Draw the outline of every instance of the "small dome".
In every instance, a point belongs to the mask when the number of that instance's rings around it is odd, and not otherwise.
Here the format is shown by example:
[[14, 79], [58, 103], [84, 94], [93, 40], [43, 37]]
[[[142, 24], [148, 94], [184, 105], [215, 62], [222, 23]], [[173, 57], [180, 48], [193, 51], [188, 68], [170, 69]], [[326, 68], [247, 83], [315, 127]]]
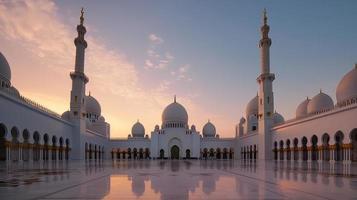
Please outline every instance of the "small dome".
[[202, 132], [204, 137], [214, 137], [216, 134], [216, 129], [214, 125], [209, 121], [204, 125], [203, 130]]
[[4, 55], [0, 52], [0, 80], [4, 80], [6, 82], [10, 85], [11, 79], [11, 69]]
[[301, 102], [298, 106], [296, 110], [296, 118], [302, 118], [306, 116], [307, 116], [307, 110], [308, 104], [310, 101], [310, 99], [306, 98], [308, 99], [305, 99], [302, 103]]
[[92, 114], [96, 114], [94, 115], [100, 116], [101, 114], [101, 107], [98, 101], [93, 97], [89, 94], [89, 96], [86, 96], [86, 112]]
[[308, 104], [307, 110], [308, 114], [312, 114], [328, 110], [333, 109], [334, 105], [333, 101], [330, 96], [320, 91], [320, 93], [314, 96]]
[[159, 125], [155, 125], [154, 131], [159, 131], [160, 128]]
[[276, 112], [273, 114], [273, 123], [274, 125], [283, 123], [285, 121], [284, 117], [280, 114]]
[[143, 125], [138, 121], [139, 122], [137, 122], [133, 125], [131, 133], [133, 137], [144, 137], [145, 133], [145, 129]]
[[246, 107], [246, 115], [247, 117], [251, 115], [257, 115], [258, 113], [258, 95], [257, 95], [251, 100], [250, 100]]
[[105, 122], [105, 118], [102, 116], [100, 116], [98, 120], [98, 121], [102, 122]]
[[356, 64], [354, 69], [353, 69], [346, 74], [341, 80], [338, 85], [336, 91], [336, 96], [337, 102], [339, 105], [343, 104], [347, 101], [352, 99], [353, 98], [357, 98], [357, 64]]
[[162, 120], [163, 124], [167, 123], [168, 122], [180, 122], [186, 124], [188, 123], [188, 115], [186, 109], [180, 104], [176, 102], [176, 98], [173, 103], [169, 104], [164, 110], [162, 116]]
[[65, 111], [61, 116], [61, 118], [65, 120], [69, 120], [70, 118], [70, 111]]
[[20, 93], [19, 92], [15, 87], [11, 86], [9, 88], [5, 88], [6, 91], [7, 89], [7, 92], [13, 96], [18, 97], [20, 97]]
[[196, 132], [196, 126], [194, 125], [191, 126], [191, 131], [194, 132]]
[[243, 116], [240, 120], [240, 124], [243, 124], [247, 121], [246, 120]]

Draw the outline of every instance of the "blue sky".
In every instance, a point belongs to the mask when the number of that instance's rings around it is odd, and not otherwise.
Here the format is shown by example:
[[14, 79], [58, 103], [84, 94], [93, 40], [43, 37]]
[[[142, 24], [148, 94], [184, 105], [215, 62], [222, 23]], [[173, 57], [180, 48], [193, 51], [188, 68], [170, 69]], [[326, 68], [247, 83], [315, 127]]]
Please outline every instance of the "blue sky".
[[[210, 118], [217, 123], [217, 129], [225, 136], [233, 136], [234, 123], [244, 115], [247, 102], [256, 95], [258, 88], [256, 81], [259, 72], [260, 58], [258, 43], [260, 37], [261, 15], [264, 8], [268, 11], [270, 34], [272, 39], [271, 54], [271, 71], [276, 74], [274, 88], [276, 109], [287, 119], [294, 117], [296, 106], [308, 96], [313, 97], [321, 89], [335, 100], [335, 89], [339, 80], [357, 63], [357, 42], [356, 38], [357, 28], [357, 1], [301, 1], [181, 1], [135, 1], [100, 1], [85, 0], [81, 1], [55, 1], [57, 18], [64, 24], [71, 28], [71, 34], [75, 37], [75, 25], [78, 24], [79, 11], [81, 7], [85, 7], [85, 23], [88, 31], [87, 36], [92, 37], [104, 44], [108, 50], [117, 52], [133, 65], [137, 88], [155, 88], [166, 98], [166, 106], [175, 94], [184, 102], [188, 102], [189, 111], [196, 111], [190, 121], [200, 127]], [[160, 114], [151, 122], [143, 116], [160, 113], [164, 107], [160, 106], [142, 107], [129, 115], [144, 119], [144, 124], [148, 124], [147, 130], [152, 130], [154, 123], [160, 123]], [[147, 62], [159, 62], [160, 58], [165, 63], [160, 67], [148, 67]], [[119, 109], [110, 115], [128, 115], [129, 109]], [[124, 95], [102, 97], [98, 97], [104, 106], [107, 98], [120, 99]], [[93, 80], [87, 87], [96, 93], [101, 94], [95, 87]], [[130, 106], [131, 99], [127, 100], [117, 100]], [[155, 60], [149, 51], [160, 56], [159, 60]], [[157, 112], [150, 112], [154, 108], [162, 108]], [[137, 121], [130, 116], [129, 123]], [[125, 131], [116, 135], [126, 136]], [[103, 112], [111, 112], [104, 107]], [[138, 107], [140, 102], [132, 106]], [[190, 109], [192, 106], [200, 109]], [[108, 105], [112, 105], [108, 99]]]

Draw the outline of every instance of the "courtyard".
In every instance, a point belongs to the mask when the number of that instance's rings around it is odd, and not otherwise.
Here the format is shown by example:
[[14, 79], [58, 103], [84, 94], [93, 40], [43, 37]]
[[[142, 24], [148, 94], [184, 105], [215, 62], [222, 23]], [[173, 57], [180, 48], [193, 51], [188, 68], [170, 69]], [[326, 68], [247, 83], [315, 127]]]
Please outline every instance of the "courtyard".
[[118, 161], [95, 161], [19, 162], [1, 163], [0, 172], [0, 199], [7, 199], [354, 199], [357, 195], [357, 163], [347, 163], [276, 161], [263, 162], [259, 161], [219, 160], [120, 160]]

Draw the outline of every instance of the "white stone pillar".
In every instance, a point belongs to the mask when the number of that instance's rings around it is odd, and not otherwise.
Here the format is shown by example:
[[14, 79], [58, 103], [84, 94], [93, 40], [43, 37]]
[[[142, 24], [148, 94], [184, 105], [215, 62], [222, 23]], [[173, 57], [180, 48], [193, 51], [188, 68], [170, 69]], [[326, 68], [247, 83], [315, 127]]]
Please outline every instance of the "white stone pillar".
[[6, 160], [9, 161], [10, 159], [10, 154], [9, 151], [10, 153], [9, 147], [6, 147]]
[[23, 156], [22, 151], [23, 153], [23, 148], [21, 147], [19, 147], [19, 162], [20, 160], [23, 161]]

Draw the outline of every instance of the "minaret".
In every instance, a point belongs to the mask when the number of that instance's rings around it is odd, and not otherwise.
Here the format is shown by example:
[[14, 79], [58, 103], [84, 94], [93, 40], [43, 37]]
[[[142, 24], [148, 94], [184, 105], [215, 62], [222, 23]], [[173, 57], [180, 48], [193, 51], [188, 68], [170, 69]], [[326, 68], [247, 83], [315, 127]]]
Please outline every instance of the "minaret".
[[274, 103], [273, 88], [272, 84], [275, 78], [274, 74], [270, 72], [270, 47], [272, 42], [268, 35], [270, 28], [267, 22], [267, 14], [264, 8], [263, 17], [263, 25], [261, 28], [261, 40], [259, 41], [259, 45], [261, 56], [261, 74], [258, 76], [257, 81], [259, 84], [259, 103], [258, 110], [259, 108], [258, 117], [258, 135], [259, 139], [258, 150], [258, 159], [272, 159], [272, 139], [271, 135], [272, 119], [272, 115], [274, 111]]
[[87, 43], [84, 38], [85, 32], [86, 34], [86, 29], [83, 24], [84, 19], [83, 15], [84, 13], [82, 7], [80, 19], [80, 23], [77, 27], [78, 36], [75, 38], [74, 43], [76, 47], [75, 68], [74, 72], [69, 73], [72, 80], [72, 85], [70, 105], [70, 109], [72, 121], [74, 125], [72, 136], [72, 141], [71, 143], [76, 145], [71, 146], [70, 159], [84, 159], [85, 155], [84, 141], [84, 137], [86, 130], [86, 126], [85, 115], [86, 111], [85, 104], [86, 106], [85, 97], [85, 84], [89, 81], [88, 77], [84, 74], [85, 49], [87, 48]]
[[75, 38], [74, 43], [76, 47], [75, 70], [76, 71], [69, 73], [72, 80], [72, 85], [70, 105], [71, 115], [74, 119], [84, 118], [85, 112], [85, 86], [89, 79], [84, 72], [85, 50], [87, 47], [87, 43], [84, 38], [85, 32], [86, 34], [86, 29], [83, 24], [84, 19], [83, 15], [84, 13], [82, 7], [80, 19], [80, 23], [77, 27], [78, 36]]

